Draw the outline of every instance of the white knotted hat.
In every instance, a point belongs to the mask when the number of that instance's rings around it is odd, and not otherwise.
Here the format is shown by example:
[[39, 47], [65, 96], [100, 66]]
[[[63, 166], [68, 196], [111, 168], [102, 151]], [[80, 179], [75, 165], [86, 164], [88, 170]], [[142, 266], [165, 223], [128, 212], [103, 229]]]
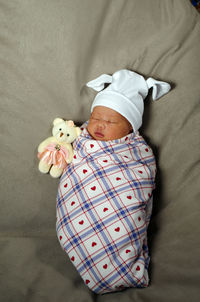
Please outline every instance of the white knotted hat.
[[[136, 131], [141, 127], [142, 123], [142, 119], [144, 108], [144, 100], [148, 94], [149, 89], [153, 87], [152, 96], [153, 100], [156, 100], [165, 94], [168, 93], [171, 87], [168, 83], [156, 80], [150, 77], [145, 81], [144, 77], [137, 73], [129, 70], [124, 69], [116, 72], [111, 76], [106, 74], [104, 74], [86, 84], [89, 87], [99, 92], [96, 96], [91, 107], [91, 113], [96, 106], [104, 106], [114, 110], [118, 112], [128, 120], [132, 126], [134, 131]], [[106, 83], [110, 84], [107, 88], [103, 89]]]

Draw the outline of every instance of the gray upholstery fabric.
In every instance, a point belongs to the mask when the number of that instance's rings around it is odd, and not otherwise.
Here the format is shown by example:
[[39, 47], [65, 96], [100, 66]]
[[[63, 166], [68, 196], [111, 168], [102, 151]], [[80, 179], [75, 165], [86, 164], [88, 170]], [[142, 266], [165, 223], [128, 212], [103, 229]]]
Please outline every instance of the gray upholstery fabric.
[[[132, 302], [199, 301], [200, 294], [199, 285], [200, 276], [199, 207], [199, 142], [200, 58], [200, 16], [188, 0], [165, 1], [155, 0], [41, 0], [0, 0], [0, 125], [1, 153], [0, 166], [1, 171], [0, 184], [0, 297], [3, 302], [84, 301], [110, 302], [115, 301]], [[146, 289], [129, 289], [123, 292], [97, 296], [88, 290], [65, 253], [61, 249], [55, 232], [55, 211], [58, 180], [38, 172], [37, 147], [41, 141], [51, 135], [52, 120], [56, 117], [71, 119], [79, 123], [88, 119], [90, 106], [95, 93], [85, 87], [85, 83], [103, 73], [112, 73], [121, 68], [128, 68], [147, 76], [151, 76], [172, 84], [173, 90], [157, 102], [152, 102], [151, 97], [146, 100], [145, 105], [144, 121], [141, 132], [153, 148], [156, 156], [158, 165], [157, 184], [154, 201], [154, 211], [149, 232], [149, 239], [151, 250], [150, 286]]]

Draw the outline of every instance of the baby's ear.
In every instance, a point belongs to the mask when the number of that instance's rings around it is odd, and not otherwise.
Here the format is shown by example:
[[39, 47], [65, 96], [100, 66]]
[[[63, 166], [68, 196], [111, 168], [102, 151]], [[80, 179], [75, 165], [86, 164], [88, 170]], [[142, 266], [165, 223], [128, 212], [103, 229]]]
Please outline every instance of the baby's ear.
[[62, 122], [64, 122], [64, 120], [60, 118], [56, 118], [55, 120], [54, 118], [53, 125], [54, 126]]

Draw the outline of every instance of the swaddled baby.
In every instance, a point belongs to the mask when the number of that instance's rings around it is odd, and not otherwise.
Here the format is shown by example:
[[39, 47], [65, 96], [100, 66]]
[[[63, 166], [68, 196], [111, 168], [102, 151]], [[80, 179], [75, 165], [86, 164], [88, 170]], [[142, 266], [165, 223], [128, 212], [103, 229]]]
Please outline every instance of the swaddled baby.
[[[60, 180], [57, 199], [57, 233], [61, 245], [68, 255], [86, 284], [90, 289], [97, 293], [104, 293], [121, 290], [127, 287], [147, 287], [149, 280], [148, 273], [149, 257], [147, 241], [147, 229], [151, 215], [152, 203], [152, 192], [155, 187], [155, 181], [156, 165], [154, 156], [151, 149], [140, 135], [138, 130], [142, 123], [142, 116], [144, 108], [143, 99], [147, 96], [149, 88], [153, 87], [153, 99], [157, 99], [170, 90], [170, 85], [150, 78], [146, 81], [140, 74], [127, 70], [119, 70], [113, 76], [102, 75], [86, 85], [100, 92], [96, 96], [92, 105], [90, 119], [82, 127], [82, 133], [74, 143], [74, 157], [72, 162], [65, 170]], [[106, 82], [110, 84], [107, 88], [103, 89]]]

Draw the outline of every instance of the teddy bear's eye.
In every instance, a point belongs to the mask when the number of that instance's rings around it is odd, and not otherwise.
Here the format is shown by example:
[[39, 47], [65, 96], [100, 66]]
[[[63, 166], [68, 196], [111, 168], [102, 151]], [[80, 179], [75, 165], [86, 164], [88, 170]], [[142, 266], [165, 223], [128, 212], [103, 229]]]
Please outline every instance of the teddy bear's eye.
[[59, 128], [59, 131], [63, 130], [61, 129], [63, 128]]
[[68, 138], [70, 135], [71, 134], [67, 134]]

